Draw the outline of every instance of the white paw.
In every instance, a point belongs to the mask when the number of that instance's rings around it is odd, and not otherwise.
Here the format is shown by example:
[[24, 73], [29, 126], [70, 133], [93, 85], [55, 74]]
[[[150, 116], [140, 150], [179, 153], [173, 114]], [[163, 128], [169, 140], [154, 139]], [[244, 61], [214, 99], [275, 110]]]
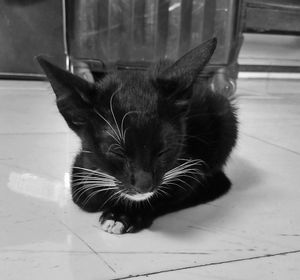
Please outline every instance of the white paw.
[[110, 220], [108, 219], [101, 223], [100, 222], [101, 229], [109, 233], [116, 234], [120, 234], [124, 233], [124, 231], [125, 227], [123, 223], [119, 221]]

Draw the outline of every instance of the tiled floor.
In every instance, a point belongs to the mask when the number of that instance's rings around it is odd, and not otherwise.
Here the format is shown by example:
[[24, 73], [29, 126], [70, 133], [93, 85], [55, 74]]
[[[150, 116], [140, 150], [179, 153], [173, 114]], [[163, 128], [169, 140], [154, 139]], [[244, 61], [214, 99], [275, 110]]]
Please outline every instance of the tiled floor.
[[136, 234], [113, 235], [100, 231], [98, 223], [98, 215], [81, 212], [70, 200], [68, 172], [79, 142], [68, 129], [57, 111], [49, 84], [42, 82], [22, 82], [0, 81], [0, 272], [0, 280], [49, 279], [76, 279], [80, 280], [105, 279], [226, 279], [230, 280], [263, 279], [284, 279], [293, 280], [300, 279], [300, 139], [300, 83], [295, 81], [246, 80], [239, 82], [237, 103], [240, 109], [241, 132], [239, 142], [226, 169], [233, 182], [232, 190], [222, 198], [210, 203], [161, 217], [148, 229]]

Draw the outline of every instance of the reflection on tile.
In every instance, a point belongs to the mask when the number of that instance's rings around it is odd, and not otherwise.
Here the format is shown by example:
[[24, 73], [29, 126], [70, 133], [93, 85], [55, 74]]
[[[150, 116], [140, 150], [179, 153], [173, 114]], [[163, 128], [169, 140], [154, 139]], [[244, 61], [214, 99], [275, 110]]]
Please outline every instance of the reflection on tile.
[[[25, 173], [19, 173], [12, 171], [9, 176], [8, 188], [14, 192], [18, 193], [35, 198], [47, 201], [52, 201], [57, 202], [62, 208], [66, 202], [66, 198], [70, 193], [70, 184], [69, 180], [65, 180], [65, 184], [59, 181], [49, 180], [38, 176], [34, 174], [23, 172]], [[67, 174], [69, 173], [65, 173], [65, 178], [71, 175]]]

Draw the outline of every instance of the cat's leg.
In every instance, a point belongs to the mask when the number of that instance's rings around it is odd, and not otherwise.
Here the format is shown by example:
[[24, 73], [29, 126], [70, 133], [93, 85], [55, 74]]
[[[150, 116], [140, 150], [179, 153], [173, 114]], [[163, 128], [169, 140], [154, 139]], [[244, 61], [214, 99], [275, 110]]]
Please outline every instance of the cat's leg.
[[230, 188], [231, 182], [223, 172], [224, 171], [218, 171], [206, 177], [203, 181], [202, 184], [196, 185], [193, 192], [185, 193], [180, 192], [171, 194], [163, 199], [150, 200], [152, 207], [145, 202], [141, 204], [141, 202], [134, 202], [126, 204], [119, 203], [106, 207], [99, 218], [101, 228], [105, 231], [110, 233], [119, 234], [130, 232], [136, 232], [150, 226], [155, 218], [162, 215], [211, 201], [225, 194]]

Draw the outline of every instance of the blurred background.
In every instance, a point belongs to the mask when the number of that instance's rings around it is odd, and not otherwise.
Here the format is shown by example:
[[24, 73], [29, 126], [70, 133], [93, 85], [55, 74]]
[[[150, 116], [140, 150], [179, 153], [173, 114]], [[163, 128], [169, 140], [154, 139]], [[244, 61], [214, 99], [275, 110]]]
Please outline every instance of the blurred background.
[[34, 79], [45, 78], [34, 60], [34, 56], [41, 54], [47, 55], [56, 63], [68, 69], [80, 73], [87, 65], [95, 72], [101, 64], [92, 62], [99, 59], [106, 64], [121, 68], [144, 68], [150, 63], [161, 58], [175, 59], [202, 42], [214, 36], [218, 37], [218, 46], [210, 64], [205, 71], [210, 78], [213, 89], [229, 96], [235, 91], [237, 75], [240, 71], [240, 77], [266, 77], [266, 73], [276, 73], [273, 77], [297, 78], [300, 70], [300, 2], [296, 0], [145, 0], [65, 0], [61, 1], [41, 0], [0, 0], [0, 39], [1, 43], [0, 60], [0, 77], [9, 78]]

